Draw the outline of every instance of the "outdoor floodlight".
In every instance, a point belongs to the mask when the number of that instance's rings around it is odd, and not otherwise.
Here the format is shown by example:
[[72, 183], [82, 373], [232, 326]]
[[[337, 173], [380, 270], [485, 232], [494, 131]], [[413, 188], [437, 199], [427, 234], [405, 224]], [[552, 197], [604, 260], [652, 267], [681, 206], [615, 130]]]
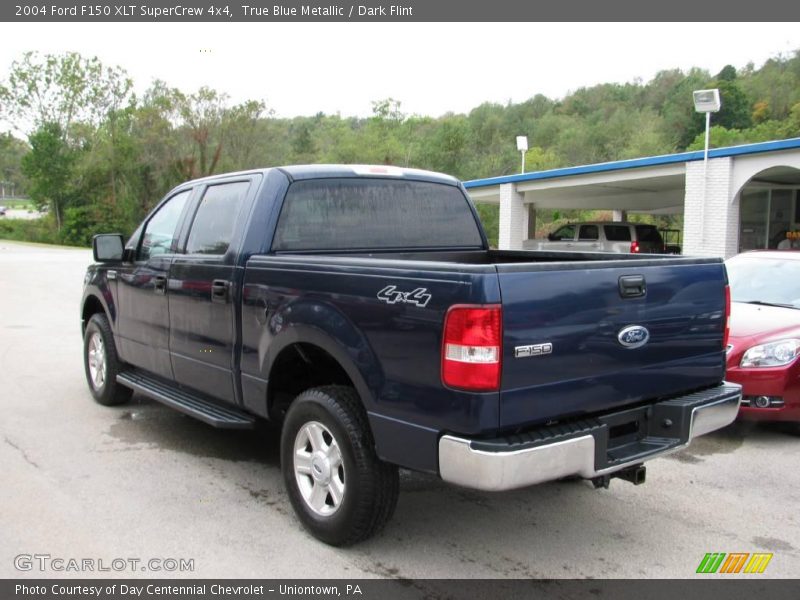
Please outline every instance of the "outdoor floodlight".
[[525, 173], [525, 154], [528, 149], [528, 141], [527, 136], [516, 136], [516, 143], [518, 151], [520, 151], [521, 155], [521, 169], [520, 173]]
[[[718, 88], [717, 89], [699, 90], [693, 92], [693, 99], [696, 112], [701, 113], [705, 113], [705, 137], [704, 152], [703, 175], [703, 188], [701, 210], [701, 223], [705, 223], [705, 215], [706, 193], [708, 174], [708, 159], [710, 139], [710, 123], [711, 113], [719, 111], [721, 106], [721, 102]], [[701, 234], [701, 238], [704, 243], [705, 240], [705, 228], [703, 227]]]
[[721, 106], [721, 101], [718, 89], [710, 89], [708, 90], [699, 90], [693, 92], [693, 99], [696, 112], [703, 113], [708, 113], [720, 111]]

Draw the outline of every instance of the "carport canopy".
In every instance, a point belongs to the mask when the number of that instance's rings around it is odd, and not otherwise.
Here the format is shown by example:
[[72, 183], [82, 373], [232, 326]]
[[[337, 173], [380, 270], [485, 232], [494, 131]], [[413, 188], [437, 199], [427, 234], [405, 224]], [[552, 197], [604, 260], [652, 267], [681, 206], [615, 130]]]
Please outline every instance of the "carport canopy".
[[[594, 164], [467, 181], [464, 185], [473, 200], [478, 203], [496, 203], [500, 205], [499, 248], [519, 250], [535, 228], [535, 209], [615, 210], [615, 219], [623, 218], [623, 212], [658, 214], [682, 214], [684, 218], [684, 253], [726, 257], [748, 248], [743, 236], [755, 233], [762, 237], [759, 225], [752, 226], [740, 217], [740, 198], [744, 189], [750, 195], [760, 188], [765, 192], [756, 209], [766, 214], [756, 218], [766, 222], [775, 221], [772, 228], [800, 229], [800, 138], [781, 140], [711, 149], [705, 161], [704, 151], [696, 151]], [[747, 220], [752, 218], [753, 211], [748, 195]], [[772, 230], [766, 225], [767, 235]]]
[[464, 184], [474, 202], [500, 203], [500, 185], [507, 183], [515, 183], [516, 191], [523, 195], [523, 203], [534, 204], [536, 208], [557, 209], [604, 209], [667, 214], [679, 214], [683, 212], [686, 172], [685, 159], [660, 163], [657, 159], [670, 158], [678, 155], [671, 155], [667, 157], [655, 157], [536, 172], [521, 175], [470, 181]]

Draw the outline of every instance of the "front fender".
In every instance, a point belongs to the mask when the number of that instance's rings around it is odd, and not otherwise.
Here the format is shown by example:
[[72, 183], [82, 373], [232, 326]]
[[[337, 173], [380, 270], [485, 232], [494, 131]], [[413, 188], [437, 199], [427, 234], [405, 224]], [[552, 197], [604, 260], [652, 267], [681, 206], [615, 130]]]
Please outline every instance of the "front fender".
[[89, 304], [95, 302], [99, 302], [109, 321], [113, 332], [116, 334], [117, 316], [117, 310], [115, 294], [104, 270], [89, 267], [85, 277], [83, 293], [80, 306], [82, 326], [81, 332], [84, 333], [86, 324], [88, 320], [87, 309]]

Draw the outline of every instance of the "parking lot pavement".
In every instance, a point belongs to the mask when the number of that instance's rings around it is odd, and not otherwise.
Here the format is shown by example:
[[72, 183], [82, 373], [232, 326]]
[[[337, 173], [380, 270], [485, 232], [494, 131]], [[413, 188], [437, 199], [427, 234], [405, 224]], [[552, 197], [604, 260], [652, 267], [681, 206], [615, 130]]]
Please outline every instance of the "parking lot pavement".
[[30, 220], [40, 218], [45, 214], [38, 211], [25, 209], [8, 208], [5, 215], [0, 218], [15, 219], [19, 219]]
[[20, 554], [48, 554], [52, 557], [102, 560], [107, 567], [115, 559], [193, 559], [194, 571], [162, 573], [126, 568], [113, 576], [317, 578], [321, 577], [486, 578], [634, 577], [691, 578], [706, 552], [765, 552], [775, 554], [762, 577], [800, 577], [800, 470], [797, 466], [800, 437], [763, 427], [734, 427], [702, 438], [686, 451], [648, 463], [648, 482], [638, 487], [615, 479], [608, 490], [593, 490], [587, 482], [559, 482], [502, 494], [481, 493], [448, 486], [433, 477], [403, 472], [397, 513], [381, 536], [350, 549], [334, 549], [321, 544], [302, 531], [284, 493], [279, 468], [277, 435], [268, 429], [252, 432], [218, 431], [137, 395], [130, 405], [107, 409], [92, 402], [84, 379], [79, 328], [79, 299], [90, 251], [17, 244], [0, 240], [0, 340], [0, 466], [0, 577], [83, 576], [93, 573], [17, 571], [13, 560]]

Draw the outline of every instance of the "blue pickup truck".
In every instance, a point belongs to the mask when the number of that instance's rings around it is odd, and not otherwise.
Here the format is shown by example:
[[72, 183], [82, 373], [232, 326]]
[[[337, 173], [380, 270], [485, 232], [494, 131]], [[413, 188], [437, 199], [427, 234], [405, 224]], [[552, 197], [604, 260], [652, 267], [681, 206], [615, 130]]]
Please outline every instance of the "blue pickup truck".
[[695, 438], [734, 421], [741, 397], [739, 386], [724, 382], [729, 302], [725, 269], [720, 259], [490, 249], [476, 212], [463, 186], [452, 177], [424, 171], [388, 167], [317, 165], [266, 169], [214, 176], [181, 184], [165, 196], [126, 243], [119, 234], [96, 235], [81, 306], [85, 369], [91, 395], [102, 405], [116, 405], [138, 392], [219, 428], [253, 428], [261, 419], [281, 423], [281, 465], [288, 496], [301, 522], [316, 538], [333, 545], [353, 544], [377, 532], [390, 519], [399, 496], [398, 467], [433, 473], [452, 484], [496, 492], [576, 475], [606, 487], [613, 476], [642, 484], [646, 460], [681, 449]]

